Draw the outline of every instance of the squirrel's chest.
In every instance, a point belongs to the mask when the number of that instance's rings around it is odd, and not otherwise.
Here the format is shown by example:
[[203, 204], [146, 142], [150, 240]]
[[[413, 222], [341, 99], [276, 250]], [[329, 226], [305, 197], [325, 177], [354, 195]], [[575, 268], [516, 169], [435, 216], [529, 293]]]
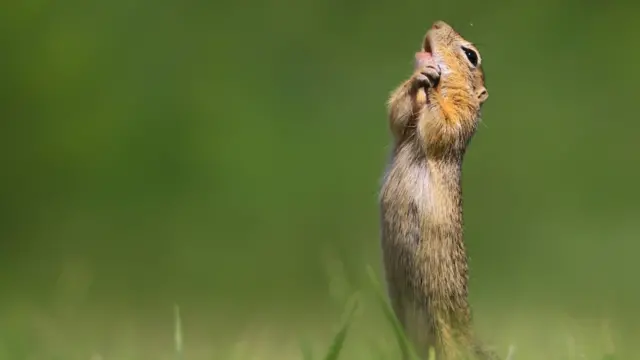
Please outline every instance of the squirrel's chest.
[[439, 171], [426, 163], [420, 162], [400, 162], [391, 165], [388, 169], [382, 189], [381, 196], [381, 204], [384, 216], [389, 223], [414, 223], [420, 227], [429, 226], [433, 227], [448, 226], [458, 222], [460, 210], [459, 193], [455, 180], [448, 180], [448, 174], [456, 175], [456, 171]]
[[386, 208], [390, 211], [402, 212], [410, 210], [417, 213], [421, 216], [427, 215], [431, 208], [436, 197], [435, 190], [432, 182], [432, 178], [427, 167], [420, 164], [412, 164], [408, 165], [398, 164], [391, 164], [386, 173], [381, 193], [381, 201]]

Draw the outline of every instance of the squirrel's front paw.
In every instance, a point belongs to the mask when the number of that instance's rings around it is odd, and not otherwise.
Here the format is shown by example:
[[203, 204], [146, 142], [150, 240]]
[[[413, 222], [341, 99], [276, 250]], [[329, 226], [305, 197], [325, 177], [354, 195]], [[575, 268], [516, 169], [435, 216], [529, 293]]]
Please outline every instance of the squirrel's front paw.
[[415, 58], [415, 71], [414, 78], [419, 86], [428, 87], [435, 87], [439, 81], [441, 73], [439, 67], [436, 63], [430, 52], [423, 52], [425, 51], [416, 53]]

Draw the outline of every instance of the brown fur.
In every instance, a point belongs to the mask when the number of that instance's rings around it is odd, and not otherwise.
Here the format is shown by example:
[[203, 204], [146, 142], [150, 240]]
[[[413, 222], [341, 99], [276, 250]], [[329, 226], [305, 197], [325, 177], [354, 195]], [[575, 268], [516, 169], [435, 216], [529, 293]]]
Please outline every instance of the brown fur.
[[435, 348], [438, 360], [460, 359], [465, 354], [474, 354], [489, 360], [495, 356], [481, 349], [471, 330], [471, 313], [467, 298], [468, 267], [465, 246], [463, 241], [461, 181], [462, 160], [468, 143], [473, 135], [480, 117], [480, 109], [487, 96], [480, 59], [477, 66], [472, 66], [460, 46], [478, 50], [444, 22], [436, 22], [425, 38], [423, 49], [432, 53], [442, 72], [436, 86], [426, 86], [420, 79], [420, 69], [391, 94], [388, 104], [390, 127], [394, 141], [392, 159], [386, 173], [380, 195], [383, 260], [390, 298], [396, 314], [420, 354], [426, 356], [431, 345]]

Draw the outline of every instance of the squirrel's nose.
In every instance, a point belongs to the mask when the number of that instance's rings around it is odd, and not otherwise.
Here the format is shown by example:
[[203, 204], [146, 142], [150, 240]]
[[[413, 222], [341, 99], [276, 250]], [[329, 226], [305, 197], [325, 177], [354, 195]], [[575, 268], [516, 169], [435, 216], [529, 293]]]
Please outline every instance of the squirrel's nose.
[[433, 29], [440, 29], [446, 26], [446, 23], [443, 21], [436, 21], [432, 26]]

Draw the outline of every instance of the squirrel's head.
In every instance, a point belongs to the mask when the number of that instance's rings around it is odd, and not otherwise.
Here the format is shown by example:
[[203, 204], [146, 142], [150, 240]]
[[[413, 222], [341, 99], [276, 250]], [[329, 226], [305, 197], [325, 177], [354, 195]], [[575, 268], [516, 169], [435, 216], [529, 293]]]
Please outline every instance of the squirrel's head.
[[426, 34], [422, 46], [422, 51], [416, 54], [416, 69], [423, 78], [423, 85], [418, 93], [417, 100], [422, 117], [429, 117], [431, 121], [421, 121], [420, 131], [429, 145], [449, 145], [464, 147], [474, 132], [480, 116], [480, 108], [488, 97], [488, 92], [484, 84], [484, 74], [482, 68], [482, 58], [476, 47], [470, 42], [466, 40], [449, 25], [442, 21], [436, 21]]

